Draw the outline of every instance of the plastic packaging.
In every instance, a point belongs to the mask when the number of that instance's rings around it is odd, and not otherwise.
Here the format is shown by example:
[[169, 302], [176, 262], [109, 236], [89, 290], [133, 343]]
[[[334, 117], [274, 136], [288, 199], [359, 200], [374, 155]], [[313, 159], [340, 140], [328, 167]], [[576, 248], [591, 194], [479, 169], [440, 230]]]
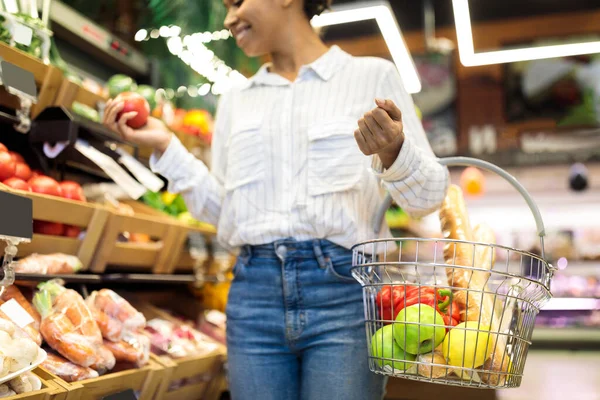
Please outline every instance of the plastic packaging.
[[38, 357], [39, 353], [39, 346], [21, 330], [8, 319], [4, 319], [0, 316], [1, 323], [0, 328], [0, 379], [6, 377], [11, 373], [16, 372], [22, 369], [26, 368], [34, 363]]
[[26, 332], [29, 337], [39, 346], [42, 344], [42, 338], [39, 331], [41, 318], [39, 314], [16, 286], [12, 285], [11, 286], [5, 287], [0, 296], [0, 310], [2, 310], [5, 315], [9, 317], [11, 321], [17, 325]]
[[83, 265], [81, 261], [75, 256], [59, 253], [45, 255], [33, 254], [22, 259], [14, 263], [15, 272], [20, 273], [43, 274], [48, 274], [52, 275], [59, 274], [73, 274], [82, 269]]
[[117, 342], [105, 341], [105, 345], [114, 355], [117, 361], [135, 364], [136, 366], [141, 367], [148, 363], [150, 354], [150, 340], [146, 335], [135, 333], [127, 333], [121, 341]]
[[108, 289], [101, 289], [100, 291], [92, 293], [88, 302], [88, 304], [92, 304], [99, 310], [103, 312], [110, 317], [117, 320], [122, 324], [125, 331], [130, 332], [145, 328], [146, 320], [143, 314], [138, 311], [125, 299], [113, 291]]
[[47, 359], [42, 363], [42, 367], [49, 372], [59, 377], [67, 382], [72, 382], [95, 378], [99, 376], [98, 372], [92, 369], [79, 366], [55, 354], [48, 353]]
[[35, 296], [33, 302], [42, 319], [40, 327], [40, 331], [47, 344], [71, 362], [84, 367], [97, 366], [107, 367], [115, 363], [101, 350], [102, 344], [102, 336], [100, 330], [84, 300], [77, 292], [65, 288], [57, 281], [50, 281], [39, 285], [40, 290]]
[[173, 322], [161, 319], [153, 319], [148, 321], [145, 334], [150, 338], [152, 352], [159, 355], [167, 355], [174, 359], [192, 356], [198, 356], [210, 353], [218, 348], [218, 344], [207, 336], [184, 324], [177, 324]]

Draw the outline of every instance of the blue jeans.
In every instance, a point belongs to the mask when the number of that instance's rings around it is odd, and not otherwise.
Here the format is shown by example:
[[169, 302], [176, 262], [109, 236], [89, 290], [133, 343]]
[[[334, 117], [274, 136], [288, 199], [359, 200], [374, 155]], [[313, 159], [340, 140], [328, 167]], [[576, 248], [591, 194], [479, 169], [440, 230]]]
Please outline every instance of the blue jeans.
[[385, 379], [369, 371], [361, 285], [350, 274], [352, 255], [350, 251], [325, 240], [302, 241], [288, 239], [261, 246], [248, 246], [243, 249], [234, 270], [235, 277], [230, 290], [227, 308], [227, 333], [229, 384], [232, 400], [378, 400], [383, 398]]

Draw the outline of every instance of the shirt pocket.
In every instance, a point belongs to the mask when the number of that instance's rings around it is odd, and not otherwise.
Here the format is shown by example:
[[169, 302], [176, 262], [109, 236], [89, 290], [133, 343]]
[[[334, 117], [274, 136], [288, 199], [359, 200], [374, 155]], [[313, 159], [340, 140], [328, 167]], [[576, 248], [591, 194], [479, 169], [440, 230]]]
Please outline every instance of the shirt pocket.
[[261, 132], [262, 121], [257, 120], [253, 121], [246, 121], [240, 124], [234, 125], [233, 129], [227, 141], [227, 167], [225, 187], [226, 191], [232, 191], [244, 186], [263, 181], [265, 176], [264, 141]]
[[358, 126], [356, 120], [350, 117], [340, 117], [323, 121], [309, 128], [308, 135], [309, 140], [308, 159], [308, 192], [311, 197], [330, 193], [350, 190], [358, 184], [365, 170], [365, 157], [361, 152], [354, 138], [354, 132]]

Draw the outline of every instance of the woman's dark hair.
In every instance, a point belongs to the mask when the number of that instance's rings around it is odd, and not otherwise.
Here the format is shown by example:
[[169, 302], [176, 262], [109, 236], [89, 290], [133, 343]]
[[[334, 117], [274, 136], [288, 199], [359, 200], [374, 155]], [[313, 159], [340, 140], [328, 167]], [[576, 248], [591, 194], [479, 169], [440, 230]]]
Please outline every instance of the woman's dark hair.
[[331, 6], [332, 0], [304, 0], [304, 11], [309, 20], [316, 16], [320, 14]]

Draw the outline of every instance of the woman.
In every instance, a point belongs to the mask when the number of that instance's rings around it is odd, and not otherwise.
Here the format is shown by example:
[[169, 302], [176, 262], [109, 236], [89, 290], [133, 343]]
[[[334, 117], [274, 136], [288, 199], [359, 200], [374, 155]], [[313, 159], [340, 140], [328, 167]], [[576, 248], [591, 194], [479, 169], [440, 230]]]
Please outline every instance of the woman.
[[[382, 201], [381, 182], [403, 209], [414, 215], [425, 215], [438, 208], [444, 198], [448, 182], [448, 171], [435, 161], [411, 99], [402, 86], [396, 67], [388, 61], [372, 58], [354, 58], [337, 47], [327, 48], [308, 21], [328, 6], [327, 0], [224, 0], [228, 11], [225, 24], [248, 57], [269, 55], [272, 60], [244, 85], [220, 97], [213, 140], [211, 170], [191, 155], [160, 121], [152, 118], [142, 130], [133, 130], [124, 123], [136, 113], [126, 114], [114, 122], [123, 104], [109, 103], [104, 122], [128, 140], [157, 149], [151, 160], [152, 169], [169, 179], [169, 191], [181, 193], [194, 217], [217, 225], [219, 241], [231, 248], [241, 248], [227, 305], [227, 331], [230, 389], [234, 400], [349, 399], [381, 399], [385, 380], [369, 371], [361, 287], [350, 275], [352, 244], [376, 237], [372, 230], [374, 213]], [[386, 226], [380, 236], [391, 236]]]

